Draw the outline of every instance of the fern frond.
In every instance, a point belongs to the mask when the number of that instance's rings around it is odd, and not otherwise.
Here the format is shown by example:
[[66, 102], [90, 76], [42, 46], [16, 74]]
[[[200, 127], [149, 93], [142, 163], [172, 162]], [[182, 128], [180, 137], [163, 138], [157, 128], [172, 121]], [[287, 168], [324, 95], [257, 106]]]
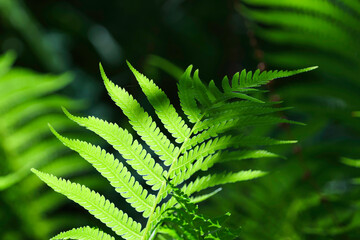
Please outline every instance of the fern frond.
[[101, 230], [93, 228], [86, 226], [87, 227], [82, 227], [73, 229], [65, 232], [63, 232], [50, 239], [53, 240], [72, 239], [81, 240], [115, 240], [115, 238], [108, 234], [101, 231]]
[[52, 175], [44, 173], [34, 169], [32, 169], [33, 174], [34, 173], [47, 184], [56, 191], [66, 196], [70, 199], [82, 206], [98, 219], [109, 227], [117, 234], [121, 236], [126, 239], [137, 239], [141, 238], [141, 225], [135, 221], [125, 213], [120, 210], [112, 203], [103, 196], [97, 193], [82, 185], [74, 183], [64, 179], [59, 179]]
[[313, 70], [317, 68], [317, 66], [313, 67], [310, 67], [302, 69], [290, 71], [280, 71], [276, 70], [272, 71], [264, 71], [260, 73], [260, 70], [256, 70], [253, 75], [252, 71], [246, 72], [246, 70], [243, 70], [240, 75], [235, 74], [230, 85], [229, 81], [223, 80], [222, 86], [225, 92], [244, 91], [248, 91], [248, 88], [258, 87], [259, 86], [267, 83], [275, 79], [287, 77], [295, 75]]
[[[257, 86], [276, 78], [288, 76], [305, 71], [273, 72], [252, 75], [248, 73], [248, 78], [242, 80], [236, 85], [236, 79], [240, 74], [235, 75], [233, 85], [224, 85], [225, 89], [219, 90], [214, 84], [206, 85], [200, 80], [197, 70], [192, 76], [190, 66], [178, 83], [180, 103], [182, 109], [189, 120], [189, 124], [178, 114], [166, 95], [157, 85], [128, 64], [130, 68], [165, 129], [173, 136], [173, 142], [162, 132], [153, 119], [127, 91], [111, 82], [100, 65], [101, 74], [110, 96], [128, 118], [133, 128], [150, 150], [146, 150], [134, 136], [117, 125], [94, 117], [76, 117], [63, 108], [66, 115], [76, 123], [89, 129], [104, 139], [118, 151], [129, 166], [135, 170], [156, 193], [150, 194], [122, 163], [104, 150], [89, 143], [64, 137], [51, 128], [54, 134], [67, 146], [78, 153], [99, 171], [133, 208], [139, 212], [143, 212], [143, 217], [148, 219], [144, 228], [103, 197], [84, 186], [67, 181], [48, 174], [33, 170], [37, 175], [51, 187], [79, 204], [125, 239], [151, 239], [157, 234], [157, 226], [168, 210], [176, 205], [177, 201], [173, 196], [169, 196], [171, 185], [178, 186], [183, 183], [185, 193], [190, 195], [214, 186], [254, 179], [263, 176], [264, 172], [257, 170], [242, 171], [234, 173], [220, 173], [197, 178], [192, 182], [186, 182], [200, 170], [204, 171], [221, 162], [222, 156], [224, 161], [278, 156], [267, 151], [258, 149], [259, 146], [289, 143], [294, 142], [250, 135], [252, 128], [260, 125], [295, 122], [268, 116], [269, 114], [283, 109], [274, 108], [268, 103], [261, 103], [249, 95], [252, 91], [248, 88]], [[203, 201], [217, 192], [199, 196], [193, 201]], [[155, 156], [169, 166], [166, 170], [155, 160]], [[238, 97], [241, 90], [247, 97]]]

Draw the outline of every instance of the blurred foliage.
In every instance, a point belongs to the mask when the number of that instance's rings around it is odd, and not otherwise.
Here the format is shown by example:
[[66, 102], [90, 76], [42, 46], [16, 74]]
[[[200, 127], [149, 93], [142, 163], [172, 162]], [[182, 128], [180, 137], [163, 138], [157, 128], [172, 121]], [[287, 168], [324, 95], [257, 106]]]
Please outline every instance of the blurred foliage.
[[[244, 201], [261, 202], [252, 208], [243, 208], [252, 223], [248, 228], [244, 227], [244, 235], [246, 239], [258, 239], [267, 232], [275, 239], [358, 239], [360, 222], [358, 205], [353, 203], [359, 196], [358, 188], [354, 188], [349, 177], [353, 171], [339, 163], [342, 156], [358, 157], [360, 153], [359, 121], [354, 118], [353, 112], [359, 109], [360, 97], [359, 61], [360, 45], [360, 3], [355, 0], [340, 1], [330, 0], [302, 1], [243, 0], [237, 6], [239, 13], [243, 15], [249, 29], [249, 37], [258, 59], [267, 68], [289, 68], [314, 64], [319, 66], [319, 70], [311, 74], [306, 81], [300, 80], [270, 84], [272, 98], [286, 100], [286, 104], [294, 107], [288, 115], [302, 120], [308, 125], [304, 128], [282, 126], [282, 131], [275, 135], [291, 136], [299, 140], [299, 144], [291, 150], [283, 148], [278, 151], [287, 152], [289, 157], [286, 162], [273, 168], [273, 174], [259, 184], [259, 189]], [[264, 230], [260, 234], [256, 226], [261, 222]], [[262, 198], [266, 195], [268, 199], [265, 203]]]
[[[84, 112], [126, 125], [120, 112], [111, 110], [111, 105], [98, 77], [97, 65], [100, 60], [107, 66], [114, 80], [127, 88], [146, 106], [146, 101], [127, 72], [123, 72], [126, 58], [141, 66], [148, 77], [159, 79], [159, 86], [169, 93], [170, 100], [176, 100], [176, 92], [172, 92], [181, 69], [192, 63], [202, 69], [201, 76], [205, 79], [215, 79], [215, 84], [220, 84], [220, 77], [244, 69], [291, 69], [316, 65], [319, 69], [303, 76], [274, 82], [268, 85], [269, 92], [260, 97], [276, 101], [284, 100], [280, 107], [294, 106], [291, 110], [278, 116], [305, 122], [307, 127], [282, 124], [276, 127], [258, 128], [258, 133], [270, 135], [284, 139], [298, 139], [300, 143], [293, 147], [277, 147], [269, 150], [289, 157], [285, 159], [262, 159], [237, 162], [243, 168], [256, 167], [271, 173], [254, 183], [230, 186], [201, 206], [200, 210], [213, 217], [229, 210], [232, 214], [227, 223], [242, 227], [242, 239], [359, 239], [359, 188], [354, 180], [359, 175], [357, 169], [342, 164], [340, 158], [358, 159], [360, 155], [360, 126], [355, 116], [359, 115], [360, 69], [360, 5], [358, 0], [227, 0], [192, 1], [178, 0], [121, 1], [74, 0], [70, 2], [62, 0], [0, 0], [0, 51], [14, 50], [18, 56], [18, 65], [42, 72], [55, 72], [72, 71], [75, 80], [60, 92], [69, 96], [88, 99], [92, 107]], [[0, 230], [9, 228], [15, 220], [9, 224], [0, 223]], [[1, 202], [1, 210], [6, 209], [10, 217], [10, 209]], [[232, 170], [234, 165], [229, 163], [224, 170]], [[3, 169], [1, 165], [2, 176], [11, 172]], [[16, 233], [22, 236], [27, 232], [22, 229]], [[1, 199], [6, 191], [1, 191]]]
[[[29, 173], [31, 167], [35, 167], [47, 171], [54, 171], [61, 175], [77, 177], [81, 181], [86, 181], [96, 188], [100, 186], [92, 183], [89, 168], [73, 154], [66, 151], [63, 147], [49, 132], [47, 123], [51, 122], [61, 131], [71, 133], [73, 127], [66, 119], [61, 112], [61, 106], [66, 106], [74, 110], [78, 110], [84, 107], [84, 103], [59, 94], [59, 90], [69, 84], [72, 78], [70, 74], [55, 75], [41, 74], [24, 68], [10, 68], [15, 58], [14, 52], [9, 52], [0, 58], [0, 160], [0, 198], [1, 206], [0, 210], [1, 224], [1, 238], [5, 240], [28, 239], [46, 239], [56, 231], [65, 227], [71, 222], [75, 223], [81, 219], [75, 213], [69, 221], [67, 211], [64, 207], [64, 199], [58, 198], [50, 191], [44, 191], [42, 183]], [[63, 214], [53, 217], [52, 213], [61, 210]], [[80, 176], [84, 174], [89, 174], [85, 177]]]

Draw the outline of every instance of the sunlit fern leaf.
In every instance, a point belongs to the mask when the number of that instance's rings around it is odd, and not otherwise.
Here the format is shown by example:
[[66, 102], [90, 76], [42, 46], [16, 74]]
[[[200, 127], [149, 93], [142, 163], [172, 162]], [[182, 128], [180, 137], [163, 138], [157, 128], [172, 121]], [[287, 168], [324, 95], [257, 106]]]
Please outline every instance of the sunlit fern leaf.
[[115, 238], [101, 231], [101, 230], [89, 227], [82, 227], [63, 232], [50, 239], [53, 240], [67, 239], [82, 240], [88, 239], [93, 240], [115, 240]]
[[[243, 154], [239, 154], [239, 159], [252, 158], [277, 155], [261, 150], [257, 152], [246, 148], [255, 148], [259, 145], [293, 143], [289, 141], [283, 141], [257, 136], [250, 136], [246, 133], [253, 127], [266, 123], [258, 118], [268, 121], [273, 118], [262, 116], [277, 111], [271, 108], [271, 104], [264, 104], [264, 108], [259, 107], [260, 102], [254, 102], [243, 105], [248, 108], [254, 106], [258, 109], [248, 113], [245, 121], [239, 120], [245, 111], [236, 112], [235, 106], [241, 109], [242, 105], [234, 105], [238, 98], [223, 96], [227, 94], [215, 86], [207, 86], [200, 79], [197, 71], [192, 75], [190, 66], [185, 72], [179, 83], [179, 94], [182, 110], [188, 118], [189, 123], [178, 113], [165, 94], [156, 84], [137, 71], [128, 63], [130, 68], [156, 113], [166, 132], [160, 130], [157, 119], [150, 116], [126, 90], [116, 85], [108, 79], [101, 65], [100, 70], [106, 88], [110, 96], [128, 118], [133, 128], [142, 141], [137, 140], [131, 133], [115, 124], [93, 117], [76, 117], [64, 109], [65, 114], [76, 123], [87, 128], [103, 138], [122, 155], [123, 160], [118, 160], [104, 150], [84, 141], [69, 139], [60, 135], [52, 128], [53, 133], [68, 147], [76, 151], [86, 160], [97, 169], [137, 212], [142, 212], [142, 216], [146, 219], [146, 225], [142, 226], [120, 210], [103, 197], [84, 186], [67, 181], [39, 171], [32, 170], [51, 187], [81, 205], [97, 218], [108, 226], [118, 235], [126, 239], [151, 239], [157, 235], [157, 225], [166, 214], [166, 210], [175, 206], [177, 201], [169, 195], [171, 188], [167, 181], [177, 186], [184, 183], [182, 190], [189, 195], [217, 185], [249, 180], [263, 176], [264, 172], [257, 170], [250, 170], [235, 172], [226, 172], [194, 178], [191, 182], [187, 181], [199, 171], [205, 171], [219, 162], [223, 150], [228, 156], [228, 160], [237, 160], [230, 154], [241, 151], [239, 146], [247, 146], [242, 148]], [[141, 176], [147, 186], [142, 186], [126, 167], [129, 166]], [[249, 86], [256, 86], [267, 81], [259, 81], [255, 79]], [[212, 194], [206, 194], [201, 197], [195, 198], [197, 202], [208, 198]], [[278, 119], [269, 123], [273, 124], [292, 121]], [[150, 186], [156, 194], [149, 193], [146, 189]], [[268, 80], [276, 78], [276, 73], [272, 73]], [[287, 75], [296, 74], [306, 70], [299, 70]], [[162, 160], [165, 167], [160, 164], [157, 160]], [[235, 131], [230, 131], [235, 127], [239, 128]], [[142, 142], [149, 148], [142, 147]], [[222, 107], [230, 110], [224, 112]], [[218, 111], [224, 113], [220, 117]], [[217, 104], [215, 112], [213, 105]], [[280, 72], [279, 77], [284, 76]]]
[[[70, 131], [73, 127], [59, 109], [62, 105], [72, 109], [78, 109], [82, 108], [83, 103], [62, 95], [54, 93], [62, 89], [71, 82], [72, 78], [70, 74], [55, 75], [49, 74], [41, 74], [30, 70], [19, 68], [11, 68], [16, 56], [10, 52], [0, 56], [0, 182], [0, 199], [3, 204], [0, 211], [0, 215], [6, 215], [11, 221], [5, 221], [3, 225], [7, 235], [16, 232], [24, 235], [25, 231], [27, 235], [20, 238], [43, 239], [47, 238], [60, 227], [51, 224], [52, 219], [47, 216], [49, 212], [54, 211], [63, 203], [63, 199], [47, 204], [38, 204], [38, 199], [45, 199], [49, 191], [42, 191], [43, 183], [30, 174], [31, 166], [43, 170], [56, 166], [60, 168], [62, 174], [75, 176], [80, 172], [90, 169], [84, 164], [76, 165], [79, 159], [75, 154], [70, 153], [49, 133], [47, 123], [51, 122], [60, 131]], [[12, 221], [18, 221], [19, 226], [11, 225]], [[73, 167], [64, 169], [64, 165]], [[22, 203], [25, 198], [28, 204]]]

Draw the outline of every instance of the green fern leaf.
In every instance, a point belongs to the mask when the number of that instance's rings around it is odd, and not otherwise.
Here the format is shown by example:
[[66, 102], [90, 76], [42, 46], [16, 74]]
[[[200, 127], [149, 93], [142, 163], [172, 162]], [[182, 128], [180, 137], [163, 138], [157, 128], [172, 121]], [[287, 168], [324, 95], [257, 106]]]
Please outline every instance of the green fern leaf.
[[[67, 181], [48, 174], [33, 170], [37, 175], [51, 187], [86, 208], [93, 215], [108, 226], [117, 234], [126, 239], [152, 239], [157, 233], [157, 226], [168, 210], [177, 204], [176, 198], [169, 196], [171, 189], [169, 182], [175, 186], [183, 184], [182, 190], [189, 195], [215, 186], [254, 179], [265, 175], [263, 171], [255, 170], [242, 171], [234, 173], [221, 173], [194, 178], [193, 182], [186, 182], [199, 171], [204, 171], [221, 162], [222, 156], [225, 161], [264, 157], [274, 157], [278, 155], [257, 148], [257, 146], [290, 143], [294, 142], [247, 135], [250, 129], [259, 125], [295, 122], [284, 119], [273, 118], [266, 115], [283, 109], [272, 108], [271, 104], [254, 101], [252, 96], [244, 97], [239, 102], [239, 96], [229, 93], [235, 91], [253, 92], [243, 89], [257, 86], [275, 78], [295, 74], [305, 70], [287, 72], [273, 72], [248, 78], [246, 83], [239, 83], [239, 87], [234, 88], [224, 83], [225, 89], [219, 90], [214, 84], [206, 85], [199, 78], [198, 71], [191, 75], [191, 66], [186, 70], [178, 85], [180, 104], [190, 123], [185, 123], [165, 94], [154, 82], [138, 72], [128, 63], [130, 68], [165, 129], [172, 135], [175, 141], [170, 141], [166, 134], [162, 132], [153, 119], [127, 91], [111, 82], [100, 65], [101, 74], [110, 96], [128, 118], [134, 130], [149, 148], [149, 152], [126, 130], [113, 123], [109, 123], [95, 117], [76, 117], [63, 108], [65, 114], [76, 123], [87, 128], [103, 138], [118, 151], [129, 166], [134, 169], [157, 194], [151, 194], [141, 185], [124, 165], [112, 155], [89, 143], [64, 137], [51, 128], [54, 134], [67, 146], [78, 153], [99, 171], [133, 208], [142, 213], [147, 220], [144, 228], [103, 197], [84, 186]], [[203, 201], [218, 191], [194, 199], [194, 201]], [[165, 162], [166, 171], [150, 154]]]

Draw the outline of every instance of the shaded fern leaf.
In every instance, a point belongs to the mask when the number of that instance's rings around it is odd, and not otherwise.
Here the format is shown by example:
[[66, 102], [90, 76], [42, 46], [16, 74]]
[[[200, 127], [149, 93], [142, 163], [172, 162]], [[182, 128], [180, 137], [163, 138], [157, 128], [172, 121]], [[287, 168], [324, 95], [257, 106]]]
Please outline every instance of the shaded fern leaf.
[[301, 64], [310, 64], [314, 63], [319, 64], [322, 70], [345, 78], [349, 77], [356, 81], [360, 60], [356, 57], [360, 50], [360, 43], [359, 41], [360, 31], [358, 26], [360, 13], [359, 10], [359, 4], [357, 0], [348, 0], [347, 3], [330, 1], [332, 0], [298, 1], [286, 0], [282, 1], [266, 0], [245, 0], [239, 8], [239, 12], [245, 16], [251, 21], [252, 27], [258, 37], [275, 45], [286, 45], [290, 43], [292, 47], [281, 47], [282, 51], [274, 51], [274, 48], [267, 50], [266, 48], [265, 60], [273, 65], [290, 67]]
[[[72, 120], [99, 135], [121, 154], [123, 159], [118, 160], [104, 150], [89, 143], [64, 137], [52, 129], [54, 133], [65, 145], [74, 150], [97, 169], [137, 212], [142, 212], [142, 216], [146, 219], [146, 225], [142, 226], [103, 197], [84, 186], [67, 181], [33, 169], [36, 174], [51, 187], [87, 209], [97, 218], [108, 226], [118, 235], [126, 239], [153, 239], [157, 234], [159, 223], [167, 214], [167, 210], [173, 208], [177, 203], [176, 198], [170, 195], [171, 187], [168, 181], [175, 186], [183, 185], [182, 190], [188, 195], [219, 185], [249, 180], [263, 176], [265, 173], [259, 170], [247, 170], [236, 172], [226, 172], [198, 177], [191, 181], [186, 181], [200, 171], [205, 171], [214, 165], [220, 163], [221, 156], [228, 156], [226, 161], [262, 157], [274, 157], [278, 155], [262, 150], [255, 151], [259, 145], [289, 143], [273, 139], [257, 137], [248, 135], [252, 128], [266, 123], [258, 120], [277, 110], [271, 108], [271, 104], [265, 104], [260, 101], [239, 100], [239, 98], [229, 95], [230, 90], [219, 89], [214, 85], [205, 85], [200, 79], [197, 71], [192, 75], [190, 66], [185, 72], [179, 83], [179, 95], [181, 107], [188, 119], [183, 119], [166, 95], [156, 84], [137, 71], [128, 63], [130, 69], [133, 73], [145, 95], [153, 107], [157, 116], [167, 133], [161, 131], [156, 120], [124, 89], [116, 85], [108, 79], [101, 65], [100, 70], [106, 88], [110, 96], [128, 118], [135, 132], [148, 147], [143, 147], [133, 134], [113, 123], [109, 123], [95, 117], [76, 117], [64, 109], [65, 114]], [[243, 106], [259, 110], [249, 112], [245, 120], [241, 118], [244, 112], [241, 105], [233, 105], [240, 101], [249, 101]], [[261, 79], [249, 80], [249, 86], [256, 86], [276, 77], [276, 73], [271, 73], [267, 80]], [[147, 186], [143, 186], [132, 176], [128, 166], [138, 173], [142, 178]], [[207, 199], [213, 194], [206, 194], [201, 197], [192, 198], [197, 202]], [[276, 119], [272, 124], [290, 121], [283, 119]], [[287, 75], [296, 74], [309, 69], [291, 72]], [[157, 194], [151, 194], [147, 190], [149, 186]], [[163, 167], [157, 160], [163, 161]], [[248, 124], [254, 121], [254, 126]], [[236, 108], [240, 109], [237, 114]], [[231, 110], [227, 112], [222, 109]]]
[[[302, 176], [294, 174], [298, 169], [290, 164], [282, 164], [283, 169], [281, 174], [260, 183], [262, 190], [258, 190], [251, 199], [257, 202], [265, 197], [273, 200], [255, 208], [247, 207], [247, 214], [255, 223], [263, 222], [264, 235], [259, 234], [257, 227], [250, 227], [244, 238], [251, 239], [267, 238], [268, 235], [284, 238], [288, 237], [301, 239], [312, 238], [347, 238], [344, 236], [358, 235], [358, 215], [351, 199], [351, 184], [343, 180], [345, 171], [351, 171], [347, 168], [339, 165], [339, 156], [359, 156], [359, 124], [353, 117], [359, 109], [360, 69], [360, 5], [358, 0], [335, 1], [331, 0], [304, 0], [300, 1], [286, 0], [243, 0], [238, 6], [239, 13], [246, 17], [252, 40], [257, 40], [257, 47], [262, 53], [259, 60], [271, 68], [289, 68], [314, 64], [319, 65], [319, 70], [310, 75], [307, 81], [293, 81], [289, 84], [285, 81], [273, 89], [278, 99], [286, 99], [286, 103], [295, 107], [293, 113], [303, 119], [308, 119], [307, 132], [302, 128], [293, 127], [291, 134], [301, 141], [300, 150], [289, 162], [300, 157], [311, 169], [312, 181], [320, 183], [321, 188], [333, 193], [336, 188], [342, 187], [341, 198], [333, 201], [326, 195], [327, 205], [336, 204], [331, 212], [323, 208], [324, 202], [320, 197], [310, 197], [319, 201], [312, 201], [310, 209], [295, 209], [294, 206], [307, 205], [307, 200], [302, 197], [315, 189], [310, 186], [297, 190], [295, 195], [291, 191], [303, 182]], [[290, 183], [283, 190], [271, 191], [277, 179]], [[276, 229], [288, 228], [290, 220], [293, 226], [307, 226], [279, 233]], [[324, 173], [330, 173], [326, 178], [330, 181], [324, 184], [324, 179], [319, 176]], [[353, 160], [342, 160], [346, 163], [357, 165]], [[290, 219], [288, 213], [292, 211], [295, 217]], [[325, 135], [332, 128], [332, 136]], [[327, 152], [327, 155], [320, 155], [320, 151]], [[269, 207], [275, 214], [268, 214]], [[274, 207], [274, 201], [278, 207]], [[317, 162], [311, 161], [316, 158]]]
[[360, 61], [359, 57], [360, 51], [360, 3], [356, 0], [339, 1], [325, 0], [309, 0], [299, 1], [285, 0], [281, 1], [267, 0], [244, 0], [238, 7], [239, 12], [249, 20], [249, 26], [257, 38], [262, 39], [261, 46], [264, 56], [262, 60], [271, 67], [290, 68], [297, 66], [306, 66], [310, 64], [319, 65], [321, 71], [316, 71], [317, 75], [312, 79], [311, 84], [302, 82], [284, 86], [276, 92], [299, 110], [319, 114], [325, 114], [350, 123], [351, 119], [343, 117], [359, 107], [356, 103], [360, 101], [358, 93], [360, 86], [359, 76], [360, 72]]

